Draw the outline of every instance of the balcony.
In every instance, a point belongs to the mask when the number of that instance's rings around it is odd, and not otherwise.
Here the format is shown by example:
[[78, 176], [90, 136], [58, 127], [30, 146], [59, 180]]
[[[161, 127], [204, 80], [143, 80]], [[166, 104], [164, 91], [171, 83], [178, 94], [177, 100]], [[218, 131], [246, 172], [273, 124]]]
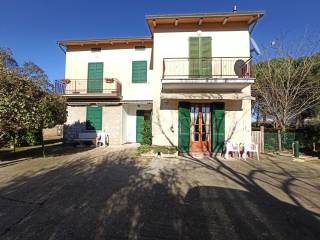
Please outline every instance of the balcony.
[[71, 79], [57, 80], [55, 83], [55, 92], [63, 95], [69, 98], [109, 98], [120, 99], [122, 95], [122, 86], [120, 81], [116, 79], [112, 78], [107, 78], [103, 80], [101, 79], [97, 80], [87, 79]]
[[163, 70], [162, 85], [164, 89], [180, 89], [184, 88], [189, 89], [200, 88], [206, 89], [210, 88], [219, 89], [240, 89], [254, 82], [254, 78], [252, 75], [251, 58], [245, 57], [216, 57], [212, 58], [163, 58]]

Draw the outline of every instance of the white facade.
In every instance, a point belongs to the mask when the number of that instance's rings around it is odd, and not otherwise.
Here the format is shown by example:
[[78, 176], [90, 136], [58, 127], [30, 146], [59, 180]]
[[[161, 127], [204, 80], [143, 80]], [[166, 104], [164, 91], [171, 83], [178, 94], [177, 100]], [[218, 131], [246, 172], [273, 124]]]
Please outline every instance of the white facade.
[[[173, 143], [178, 146], [178, 101], [168, 103], [164, 104], [169, 106], [159, 112], [155, 109], [160, 109], [161, 101], [160, 94], [161, 96], [162, 83], [161, 83], [163, 63], [163, 58], [187, 58], [189, 54], [189, 37], [212, 37], [212, 57], [250, 57], [250, 35], [248, 29], [239, 31], [206, 31], [196, 30], [192, 32], [166, 32], [154, 33], [154, 76], [157, 81], [153, 81], [153, 115], [154, 119], [153, 124], [153, 143], [156, 145], [171, 145]], [[251, 100], [242, 100], [240, 105], [232, 102], [227, 102], [226, 107], [226, 117], [225, 136], [237, 142], [243, 142], [247, 139], [251, 139]], [[241, 91], [250, 94], [250, 85]], [[171, 143], [168, 139], [172, 139]]]
[[[88, 76], [88, 63], [96, 62], [100, 62], [104, 63], [103, 74], [104, 72], [104, 78], [117, 78], [122, 84], [122, 92], [123, 100], [152, 100], [151, 85], [152, 71], [148, 71], [148, 83], [132, 83], [132, 61], [138, 61], [140, 60], [147, 61], [149, 66], [151, 59], [151, 48], [146, 48], [142, 50], [141, 49], [137, 50], [133, 48], [129, 49], [111, 49], [105, 50], [103, 49], [99, 52], [93, 52], [89, 49], [84, 51], [66, 51], [66, 70], [65, 77], [66, 79], [85, 80]], [[83, 89], [86, 90], [86, 82], [83, 80]], [[105, 81], [103, 85], [106, 85]]]
[[[153, 37], [148, 39], [130, 39], [102, 40], [66, 41], [61, 43], [67, 48], [65, 79], [88, 79], [88, 63], [103, 62], [103, 78], [115, 78], [122, 84], [121, 98], [115, 100], [96, 95], [73, 98], [69, 96], [68, 119], [66, 124], [71, 125], [78, 121], [86, 122], [86, 107], [93, 104], [103, 106], [102, 122], [102, 128], [110, 134], [110, 144], [132, 143], [137, 141], [137, 110], [152, 110], [152, 140], [154, 145], [179, 145], [179, 102], [189, 102], [190, 104], [224, 102], [224, 131], [225, 139], [240, 143], [244, 143], [251, 139], [251, 84], [255, 79], [251, 77], [239, 77], [235, 74], [231, 76], [227, 75], [213, 76], [209, 79], [203, 78], [197, 78], [190, 81], [189, 77], [171, 76], [176, 80], [173, 85], [164, 75], [165, 71], [178, 71], [188, 73], [189, 62], [170, 66], [164, 64], [166, 58], [181, 59], [189, 59], [189, 37], [211, 37], [211, 59], [226, 59], [231, 58], [245, 62], [250, 58], [250, 25], [264, 14], [259, 13], [209, 15], [188, 17], [184, 16], [163, 17], [153, 16], [146, 18]], [[132, 83], [132, 61], [147, 61], [147, 83]], [[212, 64], [212, 75], [229, 67], [221, 62], [220, 66]], [[101, 51], [91, 51], [91, 47], [101, 47]], [[84, 80], [82, 87], [86, 93], [86, 84]], [[205, 24], [201, 23], [208, 20], [212, 22]], [[103, 87], [108, 85], [104, 80]], [[184, 25], [180, 23], [180, 19], [184, 21]]]

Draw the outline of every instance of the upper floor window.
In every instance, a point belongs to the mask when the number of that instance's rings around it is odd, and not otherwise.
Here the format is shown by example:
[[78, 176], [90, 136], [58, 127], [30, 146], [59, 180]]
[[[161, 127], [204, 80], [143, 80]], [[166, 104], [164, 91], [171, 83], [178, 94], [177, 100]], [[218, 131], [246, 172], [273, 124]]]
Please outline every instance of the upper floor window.
[[133, 61], [132, 64], [132, 83], [146, 83], [147, 81], [147, 61]]
[[101, 52], [101, 48], [95, 47], [97, 48], [91, 48], [91, 52]]
[[90, 93], [102, 93], [103, 91], [103, 70], [104, 66], [103, 62], [90, 62], [92, 63], [88, 63], [88, 71], [87, 88], [87, 92]]
[[190, 37], [189, 40], [189, 76], [196, 77], [200, 76], [204, 77], [205, 76], [210, 77], [212, 74], [212, 41], [211, 37]]
[[144, 51], [146, 48], [146, 46], [142, 45], [137, 45], [136, 47], [135, 45], [135, 50], [138, 51]]

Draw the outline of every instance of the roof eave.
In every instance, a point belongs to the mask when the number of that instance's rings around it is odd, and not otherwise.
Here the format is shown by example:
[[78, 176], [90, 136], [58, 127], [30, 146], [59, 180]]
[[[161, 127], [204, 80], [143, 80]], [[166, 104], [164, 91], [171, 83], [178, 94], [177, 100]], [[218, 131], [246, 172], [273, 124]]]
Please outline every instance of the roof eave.
[[232, 12], [228, 12], [212, 13], [208, 13], [188, 14], [177, 14], [157, 15], [146, 15], [146, 19], [159, 19], [178, 18], [188, 18], [215, 17], [222, 17], [239, 16], [258, 15], [261, 17], [265, 14], [265, 11], [248, 11], [244, 12], [235, 12], [237, 13]]
[[123, 43], [127, 43], [142, 42], [140, 43], [147, 42], [152, 42], [152, 38], [150, 37], [136, 37], [132, 38], [116, 38], [96, 39], [92, 39], [72, 40], [61, 40], [57, 41], [57, 44], [65, 47], [75, 45], [94, 45], [105, 44], [112, 43], [110, 44]]

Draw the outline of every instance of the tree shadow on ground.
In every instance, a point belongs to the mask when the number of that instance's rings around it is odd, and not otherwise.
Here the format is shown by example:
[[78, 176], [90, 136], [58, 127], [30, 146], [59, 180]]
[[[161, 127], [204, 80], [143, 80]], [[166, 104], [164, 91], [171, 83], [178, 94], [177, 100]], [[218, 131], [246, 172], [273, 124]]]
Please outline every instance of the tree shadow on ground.
[[[30, 159], [39, 158], [43, 157], [43, 154], [41, 146], [33, 146], [29, 147], [23, 147], [17, 151], [13, 153], [12, 149], [5, 149], [0, 150], [0, 166], [10, 165], [12, 164], [8, 162], [18, 161], [19, 162]], [[83, 147], [75, 147], [69, 144], [65, 144], [61, 142], [47, 146], [45, 146], [46, 157], [50, 157], [65, 156], [93, 149], [94, 148], [89, 146]], [[1, 162], [6, 162], [5, 164], [1, 164]]]
[[226, 178], [243, 187], [244, 190], [233, 189], [224, 187], [200, 185], [196, 186], [182, 181], [181, 174], [178, 169], [162, 167], [156, 174], [151, 174], [147, 166], [133, 158], [129, 150], [115, 152], [111, 152], [101, 157], [83, 159], [66, 163], [60, 167], [36, 174], [20, 176], [0, 188], [0, 211], [1, 215], [0, 226], [0, 238], [5, 239], [158, 239], [292, 239], [318, 239], [320, 226], [313, 213], [302, 208], [282, 202], [265, 191], [248, 176], [244, 176], [222, 162], [216, 160], [215, 165], [193, 159], [186, 160], [195, 163], [199, 167], [211, 170], [213, 174]]
[[[246, 172], [239, 171], [222, 161], [216, 158], [212, 158], [208, 161], [187, 157], [186, 160], [195, 163], [197, 167], [200, 166], [212, 171], [212, 174], [217, 174], [234, 183], [244, 189], [244, 191], [225, 188], [217, 188], [209, 186], [198, 186], [198, 192], [204, 191], [204, 196], [209, 196], [205, 202], [200, 204], [209, 207], [204, 212], [207, 214], [218, 211], [217, 201], [221, 200], [221, 206], [226, 205], [219, 209], [227, 211], [223, 215], [233, 220], [233, 224], [225, 224], [230, 228], [217, 238], [217, 236], [213, 239], [223, 239], [223, 236], [228, 236], [229, 239], [245, 239], [317, 239], [320, 233], [320, 211], [319, 206], [307, 196], [298, 195], [290, 188], [298, 182], [303, 183], [298, 187], [302, 188], [305, 184], [308, 191], [313, 191], [320, 192], [319, 185], [310, 184], [308, 180], [315, 180], [320, 179], [320, 174], [316, 173], [312, 176], [303, 176], [295, 177], [296, 173], [292, 174], [276, 161], [270, 162], [277, 171], [268, 170], [267, 166], [263, 167], [257, 167], [249, 162], [243, 162], [245, 167], [250, 170]], [[288, 196], [288, 197], [295, 205], [284, 202], [280, 200], [260, 186], [261, 181], [267, 185], [271, 188], [275, 188]], [[302, 200], [315, 208], [318, 212], [311, 212], [303, 207]], [[263, 182], [267, 178], [279, 178], [277, 184], [270, 182]], [[235, 232], [234, 238], [224, 234], [231, 233], [232, 227]], [[266, 177], [265, 179], [258, 177], [262, 175]], [[214, 206], [210, 211], [210, 204]], [[215, 224], [220, 221], [213, 220]], [[211, 220], [215, 217], [213, 214]]]
[[318, 157], [319, 160], [320, 158], [320, 151], [314, 151], [308, 148], [302, 148], [301, 147], [300, 152], [308, 156], [314, 157]]

